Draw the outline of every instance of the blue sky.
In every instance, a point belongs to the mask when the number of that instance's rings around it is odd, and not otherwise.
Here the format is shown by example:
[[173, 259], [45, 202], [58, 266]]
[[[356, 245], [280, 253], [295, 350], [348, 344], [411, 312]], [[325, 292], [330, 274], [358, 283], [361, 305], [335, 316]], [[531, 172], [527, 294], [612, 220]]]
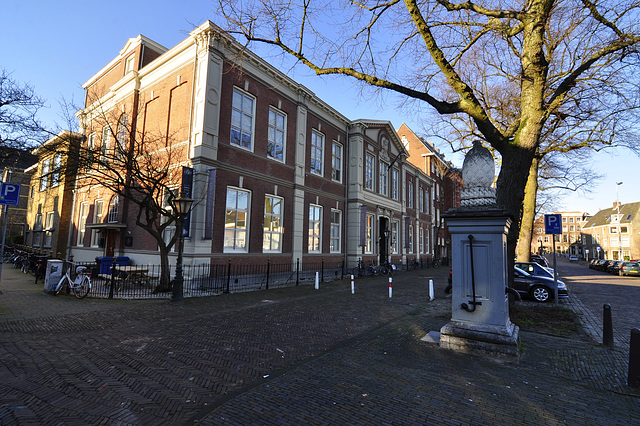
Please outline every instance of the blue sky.
[[[47, 107], [40, 116], [46, 123], [64, 125], [64, 120], [60, 115], [59, 99], [64, 98], [80, 105], [84, 95], [81, 85], [117, 55], [128, 39], [143, 34], [169, 49], [185, 38], [188, 32], [196, 26], [214, 17], [214, 4], [208, 1], [184, 0], [179, 2], [163, 0], [152, 1], [116, 0], [105, 2], [66, 0], [58, 2], [42, 1], [4, 0], [0, 8], [0, 66], [11, 72], [14, 80], [31, 84], [39, 96], [46, 100]], [[338, 77], [316, 77], [302, 66], [287, 70], [288, 75], [308, 87], [322, 99], [350, 119], [366, 118], [391, 121], [396, 128], [404, 122], [417, 133], [422, 133], [422, 121], [429, 118], [399, 111], [400, 98], [390, 94], [379, 96], [368, 90], [362, 90], [349, 79]], [[571, 211], [586, 211], [593, 214], [601, 209], [611, 207], [616, 197], [616, 182], [624, 182], [619, 188], [619, 199], [624, 203], [640, 201], [639, 157], [625, 149], [610, 153], [600, 153], [596, 158], [605, 177], [593, 187], [590, 194], [578, 193], [561, 195], [560, 209]], [[435, 142], [455, 165], [462, 167], [462, 156], [451, 152], [441, 141]], [[270, 58], [270, 62], [278, 66], [277, 58]]]

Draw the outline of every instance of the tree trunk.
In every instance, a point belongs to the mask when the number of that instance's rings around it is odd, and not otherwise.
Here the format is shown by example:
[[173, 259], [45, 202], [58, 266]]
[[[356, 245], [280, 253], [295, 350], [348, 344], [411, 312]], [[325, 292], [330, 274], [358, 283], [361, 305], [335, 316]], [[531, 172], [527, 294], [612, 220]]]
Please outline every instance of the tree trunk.
[[171, 273], [169, 259], [169, 249], [162, 244], [159, 245], [160, 259], [160, 276], [159, 283], [154, 292], [167, 292], [171, 290]]
[[534, 158], [531, 165], [527, 182], [525, 189], [522, 218], [518, 242], [517, 255], [518, 262], [529, 262], [530, 258], [532, 236], [535, 217], [538, 185], [538, 172], [539, 160]]

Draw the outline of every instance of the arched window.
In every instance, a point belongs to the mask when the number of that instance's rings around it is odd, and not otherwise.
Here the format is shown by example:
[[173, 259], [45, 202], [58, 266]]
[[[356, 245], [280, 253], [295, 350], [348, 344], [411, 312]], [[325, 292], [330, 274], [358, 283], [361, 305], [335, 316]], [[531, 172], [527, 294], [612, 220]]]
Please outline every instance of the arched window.
[[129, 133], [128, 124], [128, 117], [126, 113], [123, 113], [119, 119], [116, 133], [117, 139], [115, 146], [116, 152], [116, 158], [120, 159], [120, 160], [126, 157], [127, 151]]
[[109, 204], [108, 214], [107, 221], [110, 223], [116, 223], [118, 222], [119, 210], [119, 200], [118, 196], [113, 196]]

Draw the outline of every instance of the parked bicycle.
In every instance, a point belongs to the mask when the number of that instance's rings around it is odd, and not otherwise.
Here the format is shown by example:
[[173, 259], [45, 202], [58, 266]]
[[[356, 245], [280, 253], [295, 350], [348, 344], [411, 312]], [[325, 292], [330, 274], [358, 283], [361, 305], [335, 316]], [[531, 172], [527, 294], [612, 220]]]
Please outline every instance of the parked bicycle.
[[77, 298], [81, 299], [88, 295], [91, 288], [91, 280], [87, 273], [87, 268], [84, 266], [78, 266], [76, 269], [76, 276], [75, 280], [71, 280], [70, 272], [71, 268], [69, 267], [66, 272], [62, 277], [57, 285], [54, 289], [54, 293], [57, 295], [66, 285], [74, 294]]
[[353, 269], [352, 274], [355, 277], [359, 277], [357, 278], [363, 277], [365, 273], [365, 269], [363, 264], [362, 259], [358, 259], [358, 261], [357, 266]]

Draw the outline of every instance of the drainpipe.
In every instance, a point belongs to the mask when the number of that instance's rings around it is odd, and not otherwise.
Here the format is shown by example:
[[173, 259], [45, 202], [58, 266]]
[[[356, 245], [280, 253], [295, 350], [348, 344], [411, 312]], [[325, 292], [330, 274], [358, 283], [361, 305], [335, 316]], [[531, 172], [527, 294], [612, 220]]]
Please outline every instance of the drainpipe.
[[345, 187], [344, 191], [345, 195], [344, 202], [344, 222], [343, 237], [344, 241], [343, 245], [344, 255], [344, 266], [348, 269], [348, 250], [347, 241], [348, 219], [348, 191], [349, 185], [348, 174], [348, 157], [349, 133], [349, 124], [347, 124], [346, 129], [346, 136], [344, 153], [347, 160], [344, 162], [345, 166], [345, 170], [343, 180]]

